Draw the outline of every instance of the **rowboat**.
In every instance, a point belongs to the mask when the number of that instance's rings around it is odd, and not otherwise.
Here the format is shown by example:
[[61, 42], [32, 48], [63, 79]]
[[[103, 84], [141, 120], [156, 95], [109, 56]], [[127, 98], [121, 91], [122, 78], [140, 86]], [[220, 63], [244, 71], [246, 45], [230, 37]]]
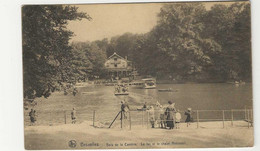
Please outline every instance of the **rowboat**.
[[120, 93], [114, 93], [114, 95], [129, 95], [129, 92], [122, 92]]
[[179, 90], [174, 90], [170, 88], [168, 89], [158, 89], [159, 92], [177, 92]]
[[152, 78], [148, 78], [146, 79], [142, 79], [144, 82], [143, 88], [146, 89], [152, 89], [156, 88], [156, 80]]

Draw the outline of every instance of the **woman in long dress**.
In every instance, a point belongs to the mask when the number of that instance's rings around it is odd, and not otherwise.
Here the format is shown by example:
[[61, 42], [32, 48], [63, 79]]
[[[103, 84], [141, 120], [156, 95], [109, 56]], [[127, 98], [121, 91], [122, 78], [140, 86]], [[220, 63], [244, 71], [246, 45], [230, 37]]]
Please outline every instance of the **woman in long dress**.
[[169, 127], [169, 129], [173, 129], [174, 127], [174, 119], [176, 110], [174, 105], [175, 105], [172, 101], [168, 101], [169, 105], [166, 109], [167, 118], [166, 119], [167, 127]]

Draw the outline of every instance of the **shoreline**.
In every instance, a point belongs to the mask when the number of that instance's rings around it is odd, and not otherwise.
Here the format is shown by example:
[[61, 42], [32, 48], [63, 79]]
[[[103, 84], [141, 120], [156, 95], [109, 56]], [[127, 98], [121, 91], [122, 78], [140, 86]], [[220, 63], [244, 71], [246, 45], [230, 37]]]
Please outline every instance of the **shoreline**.
[[[234, 122], [234, 126], [232, 127], [227, 123], [225, 128], [221, 128], [222, 122], [201, 122], [199, 128], [196, 127], [196, 123], [192, 123], [189, 127], [186, 127], [186, 123], [180, 123], [180, 129], [167, 130], [169, 129], [133, 127], [130, 131], [129, 127], [124, 127], [121, 129], [116, 126], [110, 129], [106, 128], [94, 128], [91, 121], [86, 121], [80, 124], [66, 124], [54, 126], [24, 126], [25, 134], [25, 149], [98, 149], [130, 149], [153, 148], [190, 148], [235, 147], [252, 147], [254, 143], [253, 136], [253, 127], [248, 128], [246, 122], [242, 121], [238, 121]], [[74, 139], [78, 145], [74, 148], [69, 147], [68, 142]], [[121, 147], [120, 144], [124, 144]]]

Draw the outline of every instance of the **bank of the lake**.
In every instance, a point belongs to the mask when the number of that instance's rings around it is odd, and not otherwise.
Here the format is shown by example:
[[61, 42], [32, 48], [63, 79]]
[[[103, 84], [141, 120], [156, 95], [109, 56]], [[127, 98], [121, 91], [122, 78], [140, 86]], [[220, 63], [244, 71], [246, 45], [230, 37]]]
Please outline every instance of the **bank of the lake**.
[[[193, 123], [190, 127], [186, 127], [186, 124], [181, 124], [180, 129], [169, 130], [163, 129], [150, 129], [143, 128], [130, 130], [117, 128], [110, 129], [104, 128], [94, 128], [91, 121], [86, 121], [82, 123], [73, 125], [71, 124], [55, 126], [25, 126], [25, 149], [74, 149], [68, 146], [69, 140], [74, 140], [78, 143], [75, 149], [97, 149], [138, 148], [197, 148], [230, 147], [250, 147], [254, 145], [253, 129], [252, 127], [248, 128], [246, 122], [242, 121], [237, 121], [233, 123], [237, 126], [230, 127], [230, 123], [226, 123], [226, 127], [222, 129], [222, 122], [202, 122], [200, 127], [196, 129], [196, 123]], [[115, 146], [115, 144], [124, 144], [121, 146]], [[140, 143], [146, 144], [143, 147]], [[97, 146], [92, 144], [99, 144]]]

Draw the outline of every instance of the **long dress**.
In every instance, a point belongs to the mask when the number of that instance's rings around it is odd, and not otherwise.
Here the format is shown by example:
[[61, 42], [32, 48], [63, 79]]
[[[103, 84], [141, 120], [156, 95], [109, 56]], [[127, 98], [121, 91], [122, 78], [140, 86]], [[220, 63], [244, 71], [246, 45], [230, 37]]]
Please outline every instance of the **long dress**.
[[191, 111], [186, 111], [185, 114], [187, 116], [185, 121], [186, 123], [191, 122], [192, 122], [193, 119], [192, 118]]
[[170, 129], [173, 129], [174, 125], [174, 119], [175, 115], [174, 115], [176, 110], [174, 106], [174, 104], [169, 105], [166, 109], [167, 115], [166, 121], [167, 119], [166, 124], [167, 122], [167, 127], [170, 127]]

